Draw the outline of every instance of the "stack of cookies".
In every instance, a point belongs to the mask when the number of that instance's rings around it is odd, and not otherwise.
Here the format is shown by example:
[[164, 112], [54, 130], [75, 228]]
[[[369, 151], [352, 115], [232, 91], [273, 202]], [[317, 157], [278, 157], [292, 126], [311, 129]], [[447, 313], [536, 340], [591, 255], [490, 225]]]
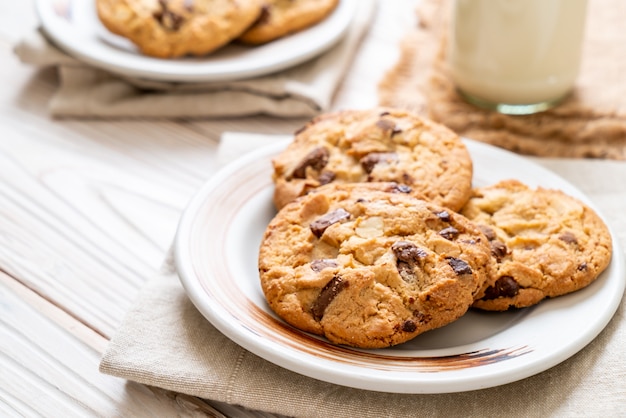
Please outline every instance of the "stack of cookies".
[[266, 43], [311, 26], [325, 19], [336, 7], [339, 0], [95, 0], [99, 19], [108, 30], [131, 41], [146, 55], [163, 58], [170, 58], [188, 55], [204, 56], [234, 41], [250, 45], [257, 45]]
[[381, 348], [403, 343], [426, 331], [447, 325], [473, 308], [496, 311], [529, 307], [548, 297], [556, 297], [588, 286], [608, 265], [612, 254], [610, 233], [600, 217], [580, 201], [557, 190], [532, 189], [514, 179], [472, 189], [473, 162], [462, 140], [448, 128], [401, 109], [379, 108], [365, 110], [351, 110], [318, 116], [297, 132], [291, 144], [273, 160], [274, 202], [279, 212], [268, 225], [260, 247], [259, 268], [261, 286], [271, 309], [288, 323], [304, 331], [324, 336], [333, 343], [363, 348]]

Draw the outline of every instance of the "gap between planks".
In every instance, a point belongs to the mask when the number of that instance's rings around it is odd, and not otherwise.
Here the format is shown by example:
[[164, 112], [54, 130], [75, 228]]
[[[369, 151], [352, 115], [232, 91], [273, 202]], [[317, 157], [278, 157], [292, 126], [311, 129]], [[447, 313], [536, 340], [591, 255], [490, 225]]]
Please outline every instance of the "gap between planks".
[[44, 297], [35, 290], [30, 288], [24, 284], [18, 279], [0, 270], [0, 284], [4, 285], [12, 291], [21, 299], [32, 307], [38, 312], [58, 325], [70, 334], [99, 353], [103, 354], [109, 341], [109, 338], [82, 321], [76, 316], [67, 310]]

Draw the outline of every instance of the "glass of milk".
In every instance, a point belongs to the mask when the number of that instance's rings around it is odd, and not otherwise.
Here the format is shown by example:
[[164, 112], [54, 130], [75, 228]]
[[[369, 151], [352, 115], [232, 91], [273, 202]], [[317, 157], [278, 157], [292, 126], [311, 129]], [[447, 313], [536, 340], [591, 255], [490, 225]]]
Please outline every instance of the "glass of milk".
[[579, 71], [585, 23], [587, 0], [452, 0], [452, 11], [447, 56], [451, 76], [461, 96], [470, 103], [506, 114], [530, 114], [546, 110], [558, 104], [571, 92]]

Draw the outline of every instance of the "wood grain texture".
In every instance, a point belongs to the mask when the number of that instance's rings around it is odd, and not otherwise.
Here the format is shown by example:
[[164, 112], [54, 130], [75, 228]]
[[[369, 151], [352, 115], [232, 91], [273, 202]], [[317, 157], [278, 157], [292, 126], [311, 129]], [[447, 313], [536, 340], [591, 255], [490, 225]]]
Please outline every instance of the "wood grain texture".
[[[19, 62], [12, 52], [13, 44], [38, 24], [32, 0], [18, 2], [0, 0], [0, 77], [3, 81], [0, 99], [0, 416], [44, 416], [48, 417], [123, 416], [271, 416], [226, 405], [213, 406], [203, 400], [148, 387], [98, 373], [98, 363], [108, 341], [123, 318], [145, 280], [157, 271], [174, 235], [180, 213], [191, 196], [216, 169], [216, 152], [222, 132], [231, 131], [290, 134], [300, 127], [306, 120], [258, 117], [212, 120], [134, 120], [114, 121], [54, 119], [47, 114], [47, 104], [54, 93], [57, 83], [55, 69], [34, 69]], [[374, 24], [335, 98], [335, 108], [370, 107], [377, 103], [377, 82], [398, 56], [395, 43], [412, 22], [415, 1], [395, 0], [381, 3]]]

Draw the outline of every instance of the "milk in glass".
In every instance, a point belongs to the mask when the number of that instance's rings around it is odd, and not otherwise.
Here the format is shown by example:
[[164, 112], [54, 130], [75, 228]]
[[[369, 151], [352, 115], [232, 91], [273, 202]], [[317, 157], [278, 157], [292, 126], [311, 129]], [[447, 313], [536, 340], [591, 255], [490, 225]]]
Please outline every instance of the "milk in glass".
[[448, 51], [448, 62], [452, 78], [462, 95], [470, 102], [506, 113], [520, 114], [531, 113], [547, 109], [559, 102], [571, 91], [579, 71], [582, 41], [584, 33], [587, 0], [453, 0]]

